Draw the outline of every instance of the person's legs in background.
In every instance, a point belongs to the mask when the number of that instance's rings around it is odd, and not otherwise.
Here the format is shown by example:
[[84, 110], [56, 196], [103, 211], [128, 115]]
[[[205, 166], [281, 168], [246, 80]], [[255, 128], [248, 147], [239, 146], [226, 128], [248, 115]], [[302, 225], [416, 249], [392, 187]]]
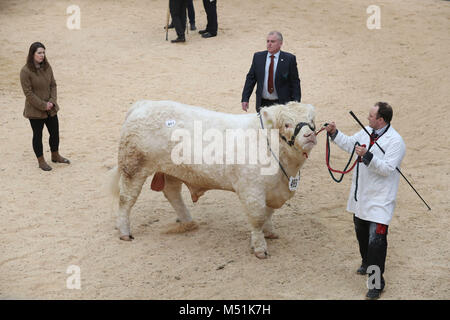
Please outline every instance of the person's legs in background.
[[195, 23], [195, 11], [193, 3], [193, 0], [188, 0], [187, 8], [188, 14], [189, 19], [190, 29], [191, 30], [193, 31], [197, 29]]
[[29, 119], [30, 124], [32, 128], [33, 134], [32, 142], [33, 150], [37, 158], [39, 167], [40, 168], [45, 171], [49, 171], [53, 169], [46, 163], [43, 154], [42, 133], [45, 122], [46, 119]]
[[58, 116], [56, 115], [52, 117], [48, 117], [45, 122], [45, 124], [49, 133], [49, 142], [51, 153], [51, 158], [52, 162], [57, 163], [64, 163], [69, 164], [70, 162], [69, 160], [63, 157], [59, 154], [59, 123]]
[[170, 0], [169, 3], [170, 12], [172, 17], [172, 21], [176, 31], [177, 35], [177, 39], [171, 41], [172, 43], [181, 42], [185, 42], [185, 30], [186, 14], [187, 0]]
[[203, 3], [204, 7], [207, 17], [207, 25], [205, 29], [199, 31], [203, 38], [207, 38], [214, 37], [217, 35], [218, 26], [217, 21], [217, 9], [216, 0], [210, 1], [212, 0], [203, 0]]

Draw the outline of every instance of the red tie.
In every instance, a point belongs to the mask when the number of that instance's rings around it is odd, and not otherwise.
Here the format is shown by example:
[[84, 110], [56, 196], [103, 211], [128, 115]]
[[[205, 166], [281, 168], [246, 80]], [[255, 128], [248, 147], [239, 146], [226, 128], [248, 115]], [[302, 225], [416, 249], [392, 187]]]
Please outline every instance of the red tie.
[[373, 145], [378, 139], [378, 134], [375, 133], [375, 130], [373, 130], [372, 134], [370, 136], [370, 145], [369, 150]]
[[274, 55], [272, 55], [270, 56], [271, 60], [269, 68], [268, 85], [268, 91], [269, 93], [273, 93], [274, 89], [273, 81], [273, 77], [274, 59]]

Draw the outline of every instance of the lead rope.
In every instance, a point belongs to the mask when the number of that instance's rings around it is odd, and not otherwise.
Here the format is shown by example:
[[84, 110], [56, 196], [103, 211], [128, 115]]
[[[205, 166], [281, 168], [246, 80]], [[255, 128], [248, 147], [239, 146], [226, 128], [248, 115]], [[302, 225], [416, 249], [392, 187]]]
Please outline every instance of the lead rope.
[[[331, 168], [330, 163], [329, 165], [330, 151], [330, 136], [327, 132], [326, 151], [326, 162], [328, 169], [329, 172], [332, 178], [335, 182], [340, 183], [343, 179], [344, 175], [352, 171], [356, 165], [356, 175], [355, 186], [354, 197], [355, 201], [359, 201], [357, 199], [357, 195], [359, 175], [359, 163], [362, 162], [362, 157], [358, 156], [353, 164], [350, 169], [346, 170], [350, 164], [352, 159], [355, 152], [356, 146], [361, 146], [365, 147], [365, 145], [360, 145], [359, 142], [355, 142], [351, 155], [345, 167], [342, 171]], [[333, 172], [341, 174], [341, 177], [338, 179], [334, 178]]]
[[[359, 142], [355, 142], [351, 155], [344, 169], [342, 170], [338, 170], [331, 168], [329, 163], [330, 157], [330, 136], [327, 132], [326, 149], [326, 164], [331, 177], [335, 182], [340, 183], [343, 179], [344, 175], [352, 171], [356, 167], [356, 177], [354, 197], [355, 201], [357, 201], [358, 180], [359, 176], [359, 163], [362, 162], [362, 158], [358, 156], [353, 164], [349, 170], [348, 168], [354, 155], [356, 146], [360, 146]], [[323, 131], [328, 124], [326, 122], [319, 131], [314, 134], [318, 135], [322, 131]], [[341, 174], [341, 177], [339, 179], [334, 176], [332, 172]], [[366, 145], [361, 145], [364, 146]]]

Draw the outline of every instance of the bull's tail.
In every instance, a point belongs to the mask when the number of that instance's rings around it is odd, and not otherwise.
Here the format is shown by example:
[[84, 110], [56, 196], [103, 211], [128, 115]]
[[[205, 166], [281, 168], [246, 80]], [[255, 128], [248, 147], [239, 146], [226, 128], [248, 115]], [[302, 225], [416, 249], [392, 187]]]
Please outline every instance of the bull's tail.
[[108, 177], [109, 183], [108, 182], [109, 192], [110, 194], [115, 200], [119, 198], [120, 191], [119, 184], [120, 174], [118, 168], [118, 166], [114, 166], [108, 173]]

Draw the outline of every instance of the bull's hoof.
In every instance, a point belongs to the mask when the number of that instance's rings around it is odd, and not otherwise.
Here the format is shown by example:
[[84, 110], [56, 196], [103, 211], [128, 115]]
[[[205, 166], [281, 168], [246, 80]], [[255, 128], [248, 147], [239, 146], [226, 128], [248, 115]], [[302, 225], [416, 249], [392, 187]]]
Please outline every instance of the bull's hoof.
[[178, 222], [174, 224], [169, 225], [165, 231], [162, 233], [169, 234], [184, 233], [198, 229], [198, 225], [195, 221], [192, 221], [188, 222]]
[[257, 258], [261, 259], [265, 259], [269, 256], [268, 255], [267, 251], [255, 251], [254, 253]]
[[278, 239], [279, 237], [276, 233], [270, 232], [266, 232], [268, 233], [264, 233], [264, 237], [267, 239]]
[[131, 235], [122, 235], [124, 236], [120, 236], [120, 240], [127, 241], [131, 241], [135, 238]]

